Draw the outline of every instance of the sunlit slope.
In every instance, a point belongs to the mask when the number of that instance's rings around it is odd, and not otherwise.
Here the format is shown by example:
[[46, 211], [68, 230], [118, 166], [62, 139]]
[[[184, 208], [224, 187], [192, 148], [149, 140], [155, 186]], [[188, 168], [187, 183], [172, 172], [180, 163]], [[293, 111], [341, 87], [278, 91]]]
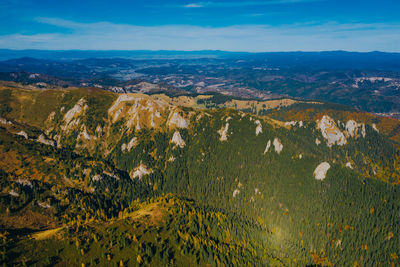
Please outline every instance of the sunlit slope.
[[10, 251], [18, 254], [22, 250], [28, 250], [16, 260], [8, 262], [19, 263], [24, 262], [29, 265], [33, 263], [58, 266], [72, 265], [99, 266], [119, 265], [128, 266], [146, 265], [151, 266], [201, 266], [222, 265], [261, 266], [265, 265], [284, 266], [284, 262], [272, 256], [270, 251], [265, 247], [266, 241], [272, 234], [266, 229], [248, 220], [239, 219], [225, 214], [219, 211], [207, 210], [191, 201], [184, 200], [168, 195], [143, 203], [136, 202], [132, 209], [123, 211], [119, 217], [110, 220], [106, 223], [98, 221], [83, 221], [79, 219], [66, 226], [33, 234], [22, 239]]

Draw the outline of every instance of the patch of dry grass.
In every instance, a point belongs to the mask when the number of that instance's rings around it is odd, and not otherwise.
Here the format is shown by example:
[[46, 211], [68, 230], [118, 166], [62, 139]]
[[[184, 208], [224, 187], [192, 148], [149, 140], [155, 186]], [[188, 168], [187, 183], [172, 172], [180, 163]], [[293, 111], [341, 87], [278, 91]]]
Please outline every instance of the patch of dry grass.
[[33, 239], [38, 240], [43, 240], [48, 239], [53, 237], [60, 231], [65, 227], [60, 227], [58, 228], [47, 230], [33, 234], [32, 237]]

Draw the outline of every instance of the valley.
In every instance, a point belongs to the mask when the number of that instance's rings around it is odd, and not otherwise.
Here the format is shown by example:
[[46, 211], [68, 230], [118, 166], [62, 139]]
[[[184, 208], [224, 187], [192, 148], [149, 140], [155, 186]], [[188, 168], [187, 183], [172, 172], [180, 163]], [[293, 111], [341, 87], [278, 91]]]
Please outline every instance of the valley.
[[[162, 93], [170, 95], [195, 94], [221, 94], [237, 98], [264, 100], [283, 98], [293, 98], [305, 100], [317, 100], [345, 105], [381, 116], [397, 117], [400, 112], [399, 91], [400, 87], [399, 62], [398, 54], [377, 52], [361, 53], [338, 51], [327, 52], [247, 53], [235, 53], [212, 51], [183, 52], [176, 54], [161, 51], [157, 52], [145, 51], [135, 53], [127, 51], [83, 52], [67, 52], [59, 51], [54, 54], [48, 54], [44, 51], [20, 51], [20, 58], [8, 58], [16, 52], [4, 50], [0, 58], [0, 80], [19, 82], [38, 88], [66, 87], [70, 86], [99, 88], [118, 93]], [[109, 58], [109, 53], [115, 54], [115, 58]]]

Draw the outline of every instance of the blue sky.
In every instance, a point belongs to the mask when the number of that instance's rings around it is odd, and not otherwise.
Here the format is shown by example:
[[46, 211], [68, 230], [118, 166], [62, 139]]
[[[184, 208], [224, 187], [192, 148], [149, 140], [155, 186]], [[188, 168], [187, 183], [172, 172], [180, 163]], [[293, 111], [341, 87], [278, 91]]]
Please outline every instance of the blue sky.
[[181, 0], [159, 1], [130, 1], [116, 0], [112, 1], [96, 0], [44, 1], [0, 0], [0, 48], [19, 49], [41, 49], [64, 50], [70, 49], [121, 50], [200, 50], [205, 49], [235, 51], [312, 51], [335, 50], [362, 51], [387, 51], [400, 52], [400, 0], [263, 0], [185, 1]]

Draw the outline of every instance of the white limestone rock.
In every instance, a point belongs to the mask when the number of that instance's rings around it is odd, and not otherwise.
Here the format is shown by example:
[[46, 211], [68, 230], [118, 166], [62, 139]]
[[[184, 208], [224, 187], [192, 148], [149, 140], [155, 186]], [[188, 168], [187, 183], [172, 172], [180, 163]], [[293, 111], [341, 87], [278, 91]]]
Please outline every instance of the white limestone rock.
[[229, 123], [226, 123], [224, 128], [223, 126], [218, 132], [220, 135], [220, 141], [226, 141], [228, 136]]
[[261, 132], [262, 134], [262, 125], [260, 121], [258, 120], [256, 120], [255, 123], [257, 125], [256, 130], [256, 136], [258, 136]]
[[108, 112], [109, 114], [114, 113], [115, 109], [117, 109], [120, 103], [124, 102], [131, 101], [135, 100], [135, 97], [131, 95], [125, 94], [121, 94], [113, 104], [108, 110]]
[[317, 166], [314, 172], [314, 176], [316, 180], [322, 180], [326, 178], [327, 171], [330, 169], [330, 164], [326, 162], [323, 162]]
[[271, 147], [271, 142], [272, 141], [268, 140], [266, 147], [264, 151], [264, 155], [268, 152], [270, 147]]
[[274, 147], [276, 152], [279, 154], [280, 154], [283, 148], [283, 146], [279, 139], [280, 138], [275, 137], [274, 141], [273, 142]]
[[86, 100], [83, 98], [81, 98], [75, 105], [73, 108], [68, 111], [67, 112], [64, 116], [64, 121], [65, 121], [67, 125], [71, 122], [73, 118], [80, 114], [84, 111], [88, 109], [88, 107], [86, 104]]
[[331, 146], [335, 144], [341, 146], [342, 146], [347, 143], [347, 141], [344, 135], [337, 126], [333, 119], [326, 115], [324, 115], [322, 119], [318, 121], [317, 128], [321, 130], [322, 136], [326, 139], [328, 147], [333, 147]]
[[132, 179], [137, 178], [141, 179], [143, 176], [151, 174], [153, 172], [152, 169], [148, 169], [145, 165], [141, 163], [137, 168], [132, 171], [131, 170], [130, 176]]
[[26, 132], [22, 130], [16, 134], [25, 138], [25, 139], [29, 139], [29, 138]]
[[13, 123], [4, 118], [0, 117], [0, 124], [9, 125], [10, 125], [12, 124]]
[[180, 115], [178, 111], [177, 112], [176, 110], [171, 112], [168, 119], [168, 123], [167, 123], [169, 127], [174, 127], [174, 126], [178, 128], [187, 128], [189, 125], [189, 121], [185, 119]]
[[295, 121], [291, 121], [289, 122], [285, 122], [285, 126], [294, 126], [298, 123]]
[[347, 120], [346, 126], [346, 130], [349, 135], [349, 136], [354, 137], [356, 133], [356, 131], [358, 127], [358, 123], [353, 120], [349, 120], [348, 122]]
[[53, 110], [49, 115], [47, 119], [46, 120], [47, 123], [49, 123], [53, 122], [54, 119], [56, 114]]
[[347, 167], [351, 169], [353, 169], [353, 167], [351, 163], [349, 162], [346, 163], [346, 167]]
[[86, 127], [84, 127], [84, 130], [79, 134], [79, 138], [82, 139], [91, 140], [91, 137], [87, 131]]
[[373, 122], [372, 127], [375, 131], [379, 133], [379, 131], [375, 123], [374, 124]]
[[36, 141], [43, 144], [53, 146], [54, 148], [55, 144], [55, 141], [48, 139], [42, 134], [41, 134]]
[[26, 186], [32, 188], [33, 188], [32, 182], [31, 181], [27, 179], [23, 179], [19, 178], [16, 182], [19, 184], [24, 185], [22, 186]]
[[172, 138], [171, 142], [175, 144], [175, 147], [178, 146], [181, 148], [183, 148], [186, 144], [182, 138], [179, 132], [177, 131], [175, 131]]
[[345, 127], [346, 129], [346, 133], [347, 131], [348, 136], [353, 137], [357, 137], [357, 136], [359, 132], [360, 127], [361, 129], [361, 134], [364, 138], [366, 135], [365, 124], [363, 123], [357, 123], [357, 122], [353, 120], [348, 120]]
[[52, 207], [48, 204], [49, 203], [39, 201], [37, 201], [38, 206], [40, 206], [41, 208], [48, 209]]
[[14, 197], [19, 197], [20, 194], [16, 192], [12, 189], [9, 193], [9, 195], [13, 196]]
[[126, 146], [126, 148], [128, 151], [129, 152], [130, 152], [132, 148], [136, 147], [137, 143], [137, 137], [133, 137], [130, 141]]
[[124, 152], [125, 152], [126, 148], [127, 148], [127, 144], [125, 143], [124, 142], [121, 146], [121, 151]]
[[92, 181], [96, 181], [95, 182], [102, 180], [103, 178], [101, 175], [97, 174], [92, 177]]

